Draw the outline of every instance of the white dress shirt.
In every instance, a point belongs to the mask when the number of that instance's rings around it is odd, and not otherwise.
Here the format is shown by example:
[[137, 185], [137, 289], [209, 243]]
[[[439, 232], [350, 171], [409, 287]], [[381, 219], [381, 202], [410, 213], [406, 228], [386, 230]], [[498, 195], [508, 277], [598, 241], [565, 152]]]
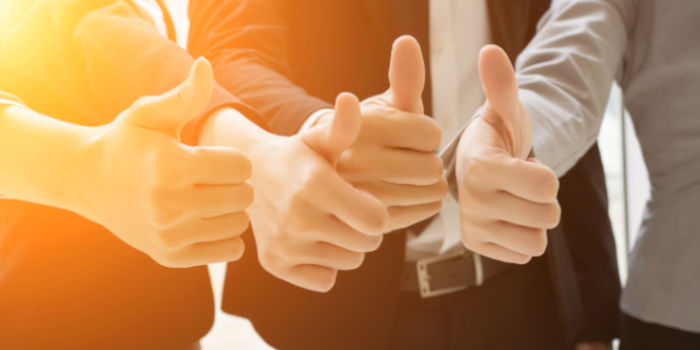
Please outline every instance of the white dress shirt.
[[[483, 104], [484, 100], [477, 64], [479, 50], [490, 41], [490, 34], [487, 9], [485, 0], [431, 0], [429, 9], [431, 70], [432, 78], [433, 116], [443, 131], [443, 147], [456, 137], [477, 109]], [[406, 261], [413, 261], [446, 253], [450, 253], [461, 248], [459, 208], [456, 199], [450, 195], [445, 198], [441, 212], [419, 236], [409, 232], [406, 248]]]

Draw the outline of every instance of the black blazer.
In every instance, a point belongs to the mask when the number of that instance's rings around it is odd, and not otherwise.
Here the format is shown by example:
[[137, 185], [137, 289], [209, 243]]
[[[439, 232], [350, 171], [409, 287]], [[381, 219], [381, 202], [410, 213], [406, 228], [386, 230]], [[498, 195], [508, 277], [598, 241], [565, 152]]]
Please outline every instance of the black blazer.
[[[301, 0], [289, 1], [231, 0], [191, 0], [190, 5], [190, 49], [194, 55], [204, 55], [212, 60], [219, 83], [261, 113], [276, 133], [292, 133], [308, 114], [321, 107], [329, 106], [340, 91], [352, 91], [362, 99], [387, 89], [387, 72], [391, 43], [406, 28], [418, 29], [410, 33], [426, 44], [428, 31], [427, 0], [395, 0], [402, 5], [397, 7], [393, 0]], [[394, 233], [386, 236], [381, 249], [367, 256], [362, 268], [341, 273], [333, 290], [326, 294], [313, 293], [285, 283], [266, 273], [258, 263], [253, 238], [247, 236], [247, 250], [243, 260], [229, 264], [223, 302], [224, 311], [250, 318], [258, 332], [272, 345], [280, 348], [325, 349], [345, 344], [350, 348], [377, 348], [384, 344], [392, 324], [404, 256], [405, 233]], [[545, 256], [550, 266], [557, 307], [568, 342], [612, 339], [617, 333], [617, 302], [620, 290], [612, 231], [607, 214], [607, 200], [601, 160], [596, 145], [561, 181], [562, 224], [550, 234], [550, 246]], [[514, 58], [533, 35], [536, 22], [549, 5], [549, 0], [489, 0], [488, 5], [493, 39]], [[418, 6], [426, 14], [420, 23], [405, 23], [402, 13], [406, 6]], [[425, 105], [430, 110], [430, 88], [426, 88]], [[429, 62], [428, 50], [424, 50], [425, 60]]]

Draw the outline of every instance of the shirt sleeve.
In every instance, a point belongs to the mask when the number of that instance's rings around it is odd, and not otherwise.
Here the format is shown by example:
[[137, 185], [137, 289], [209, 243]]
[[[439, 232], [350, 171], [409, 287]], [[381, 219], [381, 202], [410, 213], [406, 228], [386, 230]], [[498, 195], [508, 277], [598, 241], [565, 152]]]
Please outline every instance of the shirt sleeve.
[[516, 69], [521, 99], [529, 113], [533, 124], [533, 146], [538, 158], [554, 170], [559, 177], [565, 174], [592, 145], [596, 141], [613, 81], [621, 71], [628, 42], [628, 34], [634, 19], [634, 6], [630, 0], [555, 0], [541, 21], [536, 35], [516, 61]]
[[283, 8], [285, 1], [191, 0], [189, 4], [190, 29], [188, 46], [191, 53], [209, 58], [213, 65], [216, 75], [223, 87], [251, 106], [261, 114], [271, 131], [277, 134], [290, 135], [298, 132], [307, 119], [318, 110], [334, 107], [327, 102], [310, 95], [292, 81], [290, 63], [287, 51], [287, 25], [284, 19]]

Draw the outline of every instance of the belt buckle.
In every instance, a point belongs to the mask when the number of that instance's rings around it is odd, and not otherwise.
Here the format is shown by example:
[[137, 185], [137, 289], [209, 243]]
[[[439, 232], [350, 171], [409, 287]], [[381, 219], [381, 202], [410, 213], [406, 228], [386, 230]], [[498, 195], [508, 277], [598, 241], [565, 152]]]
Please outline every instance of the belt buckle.
[[475, 275], [475, 286], [479, 286], [483, 284], [484, 274], [483, 266], [481, 258], [479, 254], [469, 252], [465, 250], [456, 253], [427, 258], [422, 259], [416, 262], [417, 273], [419, 288], [419, 292], [422, 298], [429, 298], [443, 295], [463, 290], [471, 286], [467, 283], [452, 287], [433, 290], [430, 285], [430, 281], [431, 277], [429, 271], [429, 266], [435, 263], [453, 259], [464, 259], [468, 254], [472, 256]]

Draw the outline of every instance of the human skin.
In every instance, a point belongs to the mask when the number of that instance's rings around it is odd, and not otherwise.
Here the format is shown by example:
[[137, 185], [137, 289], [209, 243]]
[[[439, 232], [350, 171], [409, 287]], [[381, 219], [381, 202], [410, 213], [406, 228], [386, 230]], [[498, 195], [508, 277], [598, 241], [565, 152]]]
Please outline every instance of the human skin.
[[[361, 102], [362, 125], [358, 139], [339, 157], [338, 172], [356, 187], [371, 193], [386, 205], [390, 217], [388, 231], [404, 228], [437, 214], [442, 206], [442, 201], [448, 190], [447, 182], [443, 175], [443, 163], [436, 153], [441, 143], [441, 129], [434, 119], [425, 115], [421, 97], [425, 81], [425, 68], [420, 46], [413, 37], [403, 36], [394, 41], [389, 71], [389, 89], [384, 93], [368, 98]], [[331, 121], [335, 111], [329, 110], [315, 125], [322, 125]]]
[[488, 257], [510, 263], [523, 264], [544, 253], [547, 245], [546, 230], [555, 227], [559, 222], [561, 210], [557, 201], [559, 182], [553, 171], [537, 160], [529, 156], [532, 146], [532, 129], [529, 116], [518, 96], [518, 88], [513, 69], [504, 51], [496, 46], [488, 45], [480, 53], [479, 68], [487, 100], [481, 116], [472, 121], [462, 135], [457, 153], [456, 177], [458, 182], [462, 240], [466, 248]]
[[247, 229], [249, 222], [245, 209], [253, 202], [253, 189], [246, 181], [252, 172], [249, 160], [237, 150], [224, 147], [187, 146], [179, 142], [179, 135], [183, 126], [205, 110], [211, 97], [214, 81], [211, 67], [207, 61], [199, 59], [193, 66], [189, 76], [183, 84], [160, 96], [142, 98], [122, 113], [112, 122], [103, 126], [91, 127], [68, 123], [44, 116], [25, 108], [12, 106], [4, 108], [0, 127], [0, 192], [6, 197], [57, 207], [75, 212], [105, 227], [124, 242], [145, 253], [162, 265], [172, 267], [185, 267], [238, 259], [244, 250], [240, 235]]

